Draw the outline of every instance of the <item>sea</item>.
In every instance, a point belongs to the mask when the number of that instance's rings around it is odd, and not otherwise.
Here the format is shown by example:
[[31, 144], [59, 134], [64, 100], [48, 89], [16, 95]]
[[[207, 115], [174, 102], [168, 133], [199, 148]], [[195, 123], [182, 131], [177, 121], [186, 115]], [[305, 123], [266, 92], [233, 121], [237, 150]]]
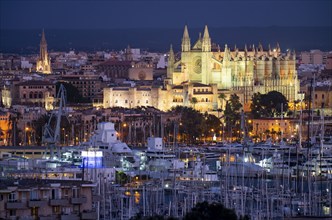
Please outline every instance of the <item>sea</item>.
[[[180, 50], [183, 28], [135, 28], [133, 29], [45, 29], [45, 32], [49, 51], [70, 51], [68, 50], [93, 52], [98, 51], [117, 51], [126, 48], [129, 44], [131, 48], [139, 48], [153, 52], [168, 52], [171, 44], [176, 52]], [[219, 46], [223, 50], [226, 43], [231, 49], [236, 46], [240, 49], [244, 48], [246, 43], [249, 49], [254, 43], [257, 46], [260, 42], [266, 49], [270, 43], [272, 49], [278, 42], [283, 52], [289, 49], [299, 51], [308, 51], [314, 49], [319, 49], [323, 51], [332, 51], [332, 27], [289, 27], [272, 26], [268, 27], [209, 27], [209, 31], [212, 42]], [[0, 53], [34, 54], [39, 52], [39, 45], [42, 29], [0, 29]], [[192, 47], [197, 40], [200, 32], [203, 33], [203, 28], [190, 28], [189, 33], [191, 40]]]

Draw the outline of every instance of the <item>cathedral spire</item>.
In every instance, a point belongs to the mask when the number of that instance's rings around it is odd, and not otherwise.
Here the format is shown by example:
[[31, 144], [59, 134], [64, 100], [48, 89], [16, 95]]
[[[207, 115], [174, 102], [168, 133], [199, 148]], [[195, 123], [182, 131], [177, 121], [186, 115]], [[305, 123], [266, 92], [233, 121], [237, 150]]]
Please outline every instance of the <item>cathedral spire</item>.
[[209, 26], [205, 25], [203, 39], [210, 39], [209, 34], [208, 27]]
[[168, 60], [167, 71], [167, 76], [168, 78], [172, 78], [174, 70], [174, 64], [175, 58], [172, 46], [172, 45], [171, 43], [170, 48]]
[[290, 58], [291, 54], [291, 50], [289, 49], [287, 49], [287, 58], [290, 59], [291, 57]]
[[272, 52], [270, 44], [268, 46], [268, 55], [271, 56], [272, 54]]
[[189, 38], [189, 35], [187, 26], [186, 24], [184, 28], [183, 39], [185, 39]]
[[259, 43], [259, 52], [263, 52], [263, 47], [261, 43]]
[[172, 46], [172, 43], [170, 46], [169, 57], [168, 62], [172, 61], [174, 63], [175, 58], [174, 53]]
[[50, 58], [48, 54], [47, 47], [47, 43], [46, 41], [44, 29], [43, 28], [40, 44], [40, 53], [39, 58], [37, 61], [36, 65], [36, 69], [39, 73], [40, 72], [48, 74], [51, 73], [51, 63]]
[[276, 49], [278, 54], [281, 52], [280, 46], [278, 42], [277, 43]]
[[46, 40], [45, 36], [44, 29], [42, 31], [41, 44], [43, 43], [46, 44]]
[[225, 44], [224, 55], [223, 60], [224, 62], [228, 62], [230, 60], [230, 56], [229, 51], [227, 44]]
[[190, 41], [189, 33], [188, 30], [187, 25], [185, 25], [184, 30], [182, 41], [182, 52], [189, 51], [190, 51], [191, 46]]
[[292, 57], [295, 62], [296, 58], [296, 52], [297, 51], [293, 50], [293, 54], [291, 55], [294, 57]]
[[234, 57], [236, 57], [238, 56], [238, 49], [235, 43], [234, 48], [234, 53], [233, 51]]
[[210, 52], [211, 50], [211, 38], [210, 38], [208, 29], [207, 25], [205, 25], [203, 37], [202, 46], [202, 51], [205, 52]]

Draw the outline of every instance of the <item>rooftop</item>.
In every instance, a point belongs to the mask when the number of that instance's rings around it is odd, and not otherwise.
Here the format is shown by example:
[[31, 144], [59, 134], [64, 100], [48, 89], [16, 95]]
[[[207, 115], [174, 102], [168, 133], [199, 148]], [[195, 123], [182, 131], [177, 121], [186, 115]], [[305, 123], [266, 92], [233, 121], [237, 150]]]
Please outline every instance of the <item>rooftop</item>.
[[92, 182], [88, 181], [84, 181], [66, 180], [56, 180], [36, 179], [11, 179], [5, 178], [7, 179], [0, 179], [0, 190], [8, 189], [6, 188], [9, 187], [18, 187], [19, 189], [23, 189], [39, 187], [51, 187], [51, 184], [60, 184], [60, 186], [83, 186], [81, 185], [89, 186], [90, 183], [92, 187]]

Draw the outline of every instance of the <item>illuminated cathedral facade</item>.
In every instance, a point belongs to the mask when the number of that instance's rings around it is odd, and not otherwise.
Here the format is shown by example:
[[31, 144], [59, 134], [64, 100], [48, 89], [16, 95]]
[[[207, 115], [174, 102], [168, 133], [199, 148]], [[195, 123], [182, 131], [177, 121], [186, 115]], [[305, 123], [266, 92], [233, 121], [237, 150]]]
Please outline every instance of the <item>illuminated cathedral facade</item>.
[[38, 59], [36, 63], [36, 71], [42, 73], [46, 74], [50, 74], [51, 72], [51, 62], [50, 58], [48, 54], [47, 47], [47, 42], [46, 42], [44, 30], [43, 29], [42, 36], [40, 44], [40, 54]]
[[257, 48], [253, 45], [249, 50], [246, 45], [243, 51], [240, 50], [235, 47], [232, 51], [226, 44], [223, 50], [218, 47], [212, 45], [207, 25], [205, 26], [203, 36], [199, 35], [198, 39], [192, 46], [187, 26], [185, 26], [181, 46], [181, 58], [176, 59], [172, 47], [170, 48], [167, 72], [167, 77], [164, 82], [164, 86], [159, 88], [149, 87], [140, 87], [130, 88], [120, 87], [106, 88], [104, 91], [104, 107], [124, 106], [122, 107], [153, 106], [162, 110], [167, 110], [178, 105], [194, 107], [196, 109], [203, 112], [207, 111], [212, 112], [225, 107], [225, 101], [232, 94], [236, 93], [240, 98], [245, 110], [249, 110], [250, 102], [253, 94], [259, 92], [263, 94], [273, 91], [281, 92], [285, 96], [289, 102], [299, 99], [299, 82], [297, 77], [295, 52], [287, 51], [284, 55], [278, 45], [273, 49], [269, 48], [265, 51], [261, 43]]

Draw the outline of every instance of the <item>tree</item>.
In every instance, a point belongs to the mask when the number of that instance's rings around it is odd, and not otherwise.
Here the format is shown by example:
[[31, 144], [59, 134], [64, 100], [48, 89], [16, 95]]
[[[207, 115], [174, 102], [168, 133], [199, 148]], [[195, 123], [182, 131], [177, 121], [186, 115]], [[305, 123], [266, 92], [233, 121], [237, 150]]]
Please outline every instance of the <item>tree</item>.
[[188, 139], [189, 143], [193, 143], [197, 140], [195, 139], [200, 137], [204, 130], [204, 118], [202, 114], [192, 108], [185, 107], [181, 106], [177, 106], [170, 111], [172, 111], [176, 114], [182, 115], [180, 120], [182, 124], [179, 128], [179, 133], [184, 134]]
[[268, 117], [272, 117], [279, 116], [284, 113], [288, 111], [288, 102], [286, 98], [282, 93], [276, 91], [272, 91], [266, 94], [255, 93], [252, 98], [251, 108], [251, 112], [254, 118]]
[[239, 98], [236, 94], [232, 94], [226, 104], [224, 112], [224, 116], [226, 120], [226, 129], [231, 137], [232, 136], [234, 135], [232, 134], [240, 129], [241, 112], [240, 111], [242, 107], [242, 105], [240, 102]]
[[41, 115], [37, 120], [33, 120], [32, 122], [32, 126], [35, 132], [35, 134], [36, 144], [40, 146], [42, 144], [42, 140], [43, 130], [44, 126], [48, 123], [49, 117], [48, 115], [44, 114], [45, 115]]
[[224, 103], [226, 99], [226, 95], [223, 93], [221, 93], [221, 95], [220, 93], [218, 97], [221, 103], [221, 110], [224, 106]]
[[130, 180], [129, 176], [125, 174], [125, 173], [121, 171], [117, 171], [115, 176], [116, 178], [115, 177], [116, 181], [115, 179], [116, 184], [124, 185], [125, 184], [130, 182]]
[[[204, 125], [205, 130], [204, 133], [206, 137], [210, 135], [210, 136], [214, 133], [218, 134], [220, 130], [220, 119], [214, 115], [208, 114], [206, 111], [205, 120], [205, 127]], [[212, 134], [211, 133], [212, 131]]]
[[63, 82], [57, 82], [56, 85], [56, 89], [57, 93], [60, 87], [60, 83], [61, 84], [65, 87], [66, 91], [67, 100], [66, 101], [70, 103], [86, 103], [91, 101], [87, 98], [82, 97], [82, 96], [79, 91], [76, 87], [69, 83]]
[[270, 133], [271, 133], [269, 129], [267, 129], [266, 131], [265, 129], [266, 138], [270, 138]]
[[10, 126], [9, 134], [11, 142], [11, 143], [13, 146], [17, 146], [17, 144], [21, 142], [21, 140], [19, 136], [19, 134], [21, 131], [21, 130], [17, 128], [17, 125], [22, 116], [21, 117], [21, 113], [17, 112], [13, 113], [11, 113], [9, 117], [9, 122]]
[[195, 108], [195, 106], [198, 101], [196, 97], [192, 97], [191, 101], [190, 101], [193, 106], [194, 110]]
[[266, 114], [262, 112], [264, 111], [262, 110], [264, 110], [262, 104], [261, 106], [262, 95], [258, 92], [259, 93], [254, 93], [252, 99], [251, 106], [250, 104], [251, 113], [253, 117], [254, 118], [256, 119], [261, 117], [264, 114], [264, 115]]
[[187, 213], [183, 219], [186, 220], [205, 220], [209, 219], [228, 220], [237, 220], [237, 216], [234, 210], [226, 208], [223, 204], [219, 203], [215, 203], [215, 202], [210, 204], [205, 201], [201, 203], [197, 203], [195, 207], [190, 211], [192, 212]]

